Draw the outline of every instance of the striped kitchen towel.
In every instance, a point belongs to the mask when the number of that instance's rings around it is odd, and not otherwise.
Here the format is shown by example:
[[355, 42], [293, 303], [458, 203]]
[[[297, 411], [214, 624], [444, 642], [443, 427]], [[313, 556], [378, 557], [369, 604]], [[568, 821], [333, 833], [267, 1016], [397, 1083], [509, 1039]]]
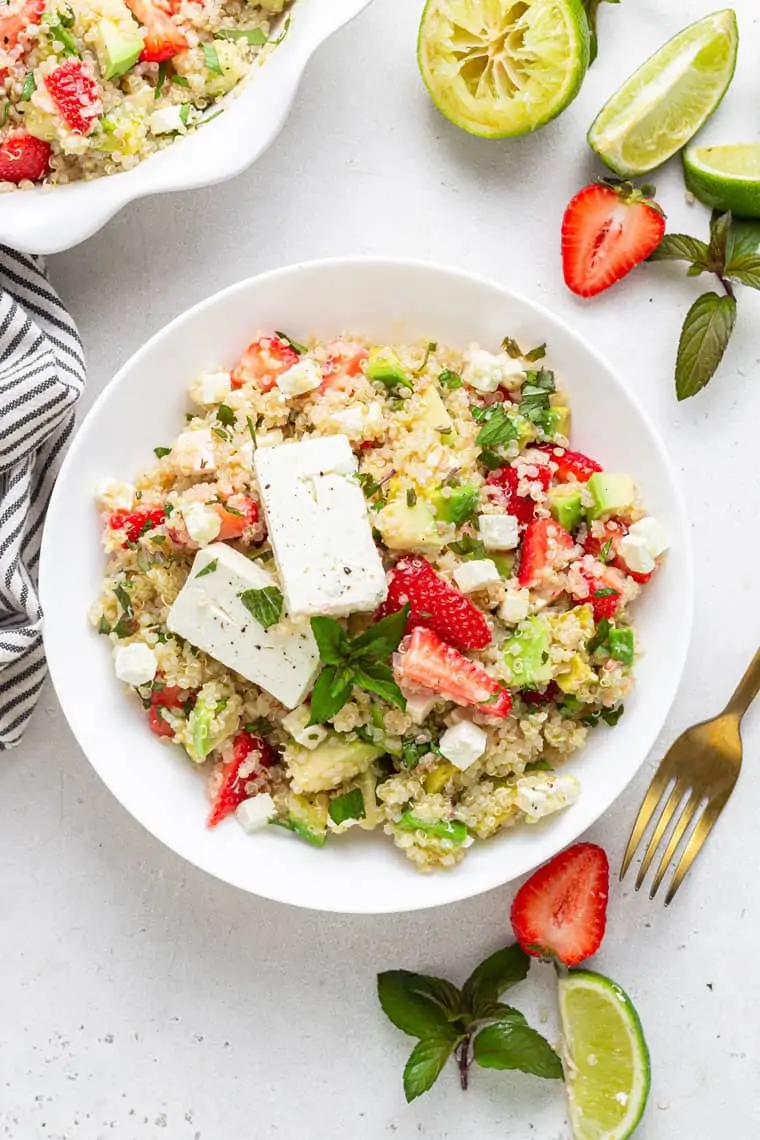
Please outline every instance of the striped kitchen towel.
[[85, 367], [82, 346], [76, 327], [48, 280], [42, 260], [0, 246], [0, 752], [18, 743], [32, 713], [47, 673], [42, 638], [42, 614], [36, 590], [37, 573], [44, 517], [59, 463], [74, 426], [74, 407], [84, 387]]

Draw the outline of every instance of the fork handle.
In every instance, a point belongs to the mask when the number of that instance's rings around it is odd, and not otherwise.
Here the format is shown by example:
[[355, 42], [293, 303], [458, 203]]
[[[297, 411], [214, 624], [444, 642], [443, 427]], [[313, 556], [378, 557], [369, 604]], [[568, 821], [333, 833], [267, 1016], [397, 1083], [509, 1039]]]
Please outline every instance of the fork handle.
[[727, 705], [725, 711], [734, 714], [741, 720], [756, 696], [760, 688], [760, 650], [758, 650]]

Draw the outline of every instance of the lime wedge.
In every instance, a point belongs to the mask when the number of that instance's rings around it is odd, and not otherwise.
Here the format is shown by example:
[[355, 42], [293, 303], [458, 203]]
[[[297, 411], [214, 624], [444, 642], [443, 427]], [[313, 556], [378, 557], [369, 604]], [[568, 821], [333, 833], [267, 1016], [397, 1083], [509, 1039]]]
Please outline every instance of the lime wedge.
[[719, 105], [734, 75], [738, 45], [738, 30], [735, 13], [728, 9], [707, 16], [681, 31], [638, 69], [607, 102], [589, 130], [588, 143], [611, 170], [626, 178], [646, 174], [662, 164], [687, 143]]
[[559, 1001], [563, 1032], [563, 1047], [567, 1089], [574, 1140], [624, 1140], [634, 1132], [644, 1111], [650, 1087], [649, 1055], [639, 1018], [629, 998], [617, 984], [600, 974], [583, 970], [573, 970], [559, 980]]
[[760, 142], [710, 147], [688, 147], [683, 154], [684, 177], [687, 187], [700, 201], [721, 211], [729, 211], [741, 217], [760, 218]]
[[418, 62], [422, 77], [436, 106], [451, 122], [473, 134], [490, 138], [517, 136], [532, 132], [559, 114], [576, 97], [589, 64], [589, 26], [580, 0], [429, 0], [422, 14], [418, 42]]

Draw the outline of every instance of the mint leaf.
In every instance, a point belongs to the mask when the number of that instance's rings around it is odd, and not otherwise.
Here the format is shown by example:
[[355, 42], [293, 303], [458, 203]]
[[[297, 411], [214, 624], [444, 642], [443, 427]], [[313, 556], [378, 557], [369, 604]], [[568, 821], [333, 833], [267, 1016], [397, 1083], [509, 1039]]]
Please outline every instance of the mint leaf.
[[309, 725], [321, 724], [335, 716], [350, 697], [354, 681], [353, 673], [345, 668], [337, 665], [326, 665], [318, 677], [311, 695]]
[[760, 253], [760, 221], [756, 220], [733, 218], [727, 242], [727, 260], [731, 261], [744, 256], [750, 256]]
[[705, 242], [684, 234], [666, 234], [659, 245], [649, 257], [648, 261], [659, 261], [668, 260], [692, 262], [704, 269], [708, 269], [710, 265], [710, 256], [708, 246]]
[[310, 618], [311, 628], [318, 646], [320, 657], [323, 663], [330, 665], [342, 664], [346, 657], [348, 646], [348, 639], [344, 630], [340, 623], [331, 618], [320, 616]]
[[456, 372], [446, 369], [439, 374], [438, 379], [441, 386], [448, 390], [454, 390], [462, 387], [463, 383], [462, 379]]
[[520, 1011], [515, 1008], [498, 1001], [494, 1001], [479, 1007], [477, 1016], [479, 1021], [483, 1022], [488, 1020], [509, 1021], [521, 1024], [527, 1024], [526, 1018]]
[[547, 1079], [563, 1079], [562, 1063], [557, 1053], [542, 1036], [530, 1027], [513, 1020], [488, 1025], [474, 1038], [473, 1049], [474, 1060], [482, 1067], [506, 1070], [518, 1070]]
[[206, 68], [209, 73], [220, 76], [224, 75], [219, 58], [217, 50], [213, 42], [208, 41], [202, 43], [202, 47]]
[[304, 345], [294, 340], [286, 334], [280, 331], [275, 331], [275, 335], [282, 341], [295, 351], [299, 356], [308, 353], [308, 348]]
[[463, 987], [463, 1001], [469, 1010], [479, 1017], [479, 1008], [497, 1000], [504, 991], [526, 978], [530, 967], [530, 958], [517, 942], [510, 946], [497, 951], [486, 959], [474, 970]]
[[760, 289], [760, 256], [754, 255], [747, 255], [731, 259], [726, 266], [725, 275], [731, 279], [752, 288]]
[[624, 713], [624, 705], [621, 704], [613, 708], [604, 708], [600, 710], [600, 718], [609, 726], [614, 727], [618, 722]]
[[218, 568], [218, 558], [212, 560], [195, 575], [196, 580], [197, 579], [212, 573]]
[[[526, 361], [533, 363], [542, 360], [546, 355], [546, 343], [542, 343], [525, 353], [523, 357]], [[612, 2], [619, 2], [619, 0], [612, 0]]]
[[357, 819], [364, 819], [366, 814], [365, 809], [364, 797], [361, 788], [357, 787], [346, 793], [333, 797], [330, 801], [328, 811], [330, 818], [335, 824], [339, 825], [348, 820]]
[[732, 217], [730, 211], [722, 214], [713, 215], [710, 225], [710, 239], [708, 251], [710, 266], [715, 272], [722, 273], [726, 263], [728, 239], [731, 227]]
[[355, 684], [367, 691], [375, 694], [403, 710], [406, 708], [406, 699], [395, 681], [390, 667], [380, 661], [357, 667], [354, 680]]
[[232, 408], [225, 404], [220, 404], [217, 410], [217, 420], [227, 427], [231, 427], [235, 425], [235, 414]]
[[363, 633], [350, 642], [349, 650], [351, 659], [365, 664], [373, 662], [387, 660], [396, 650], [404, 635], [411, 607], [408, 602], [403, 608], [374, 623]]
[[679, 401], [693, 396], [709, 382], [719, 366], [733, 330], [736, 318], [736, 302], [734, 298], [710, 292], [698, 298], [692, 306], [685, 319], [679, 342], [675, 373], [677, 397]]
[[154, 447], [154, 453], [159, 459], [171, 453], [172, 448], [162, 447]]
[[404, 1070], [403, 1078], [404, 1090], [407, 1101], [410, 1102], [430, 1089], [437, 1079], [459, 1040], [454, 1030], [450, 1028], [446, 1033], [427, 1037], [419, 1041], [411, 1053]]
[[508, 443], [518, 437], [518, 428], [501, 403], [491, 406], [481, 418], [482, 425], [476, 437], [475, 444], [483, 449]]
[[423, 1038], [450, 1033], [456, 1038], [449, 1015], [456, 1016], [459, 1011], [459, 991], [447, 981], [403, 970], [381, 972], [377, 979], [379, 1001], [384, 1012], [395, 1026], [408, 1035]]
[[243, 604], [249, 611], [257, 622], [265, 629], [277, 624], [281, 618], [283, 606], [283, 595], [277, 587], [270, 586], [259, 589], [251, 589], [241, 592], [239, 596]]
[[245, 29], [224, 28], [219, 30], [215, 33], [215, 38], [233, 41], [238, 40], [242, 40], [249, 44], [257, 46], [263, 46], [268, 42], [268, 38], [265, 32], [261, 28]]

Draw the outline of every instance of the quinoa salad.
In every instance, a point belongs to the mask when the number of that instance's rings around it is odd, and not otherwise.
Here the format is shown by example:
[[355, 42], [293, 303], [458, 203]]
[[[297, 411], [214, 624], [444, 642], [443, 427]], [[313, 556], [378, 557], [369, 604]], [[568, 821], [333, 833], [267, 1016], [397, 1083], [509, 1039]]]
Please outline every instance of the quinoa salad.
[[668, 547], [663, 528], [645, 510], [632, 478], [570, 448], [570, 411], [556, 375], [543, 364], [544, 348], [504, 344], [456, 351], [433, 344], [393, 346], [349, 338], [304, 344], [269, 330], [251, 343], [234, 367], [199, 374], [189, 386], [189, 411], [176, 440], [155, 440], [156, 461], [131, 484], [108, 478], [96, 489], [107, 561], [102, 594], [89, 615], [95, 629], [109, 642], [116, 672], [150, 731], [169, 747], [179, 747], [205, 777], [209, 827], [241, 825], [250, 834], [271, 824], [317, 848], [353, 829], [382, 831], [422, 871], [454, 867], [472, 846], [516, 825], [531, 825], [573, 804], [582, 788], [561, 763], [594, 733], [612, 730], [623, 713], [639, 648], [630, 610]]
[[221, 112], [214, 104], [246, 78], [255, 59], [286, 33], [273, 28], [273, 22], [289, 5], [288, 0], [8, 0], [0, 5], [0, 190], [60, 185], [130, 169], [147, 157]]

